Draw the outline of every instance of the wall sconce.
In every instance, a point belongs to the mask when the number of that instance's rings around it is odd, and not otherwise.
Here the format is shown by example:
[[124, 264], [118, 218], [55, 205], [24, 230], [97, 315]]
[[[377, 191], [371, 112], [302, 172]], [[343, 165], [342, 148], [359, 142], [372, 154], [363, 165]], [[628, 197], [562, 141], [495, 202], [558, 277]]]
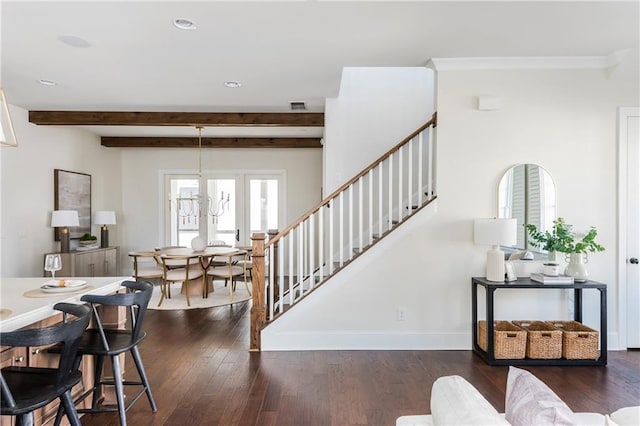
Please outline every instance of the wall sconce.
[[56, 210], [52, 212], [51, 223], [51, 227], [57, 227], [61, 228], [60, 232], [61, 246], [61, 253], [69, 253], [69, 240], [70, 236], [69, 231], [69, 227], [75, 227], [79, 226], [79, 219], [78, 212], [74, 210]]
[[96, 211], [94, 218], [94, 224], [101, 225], [101, 247], [105, 248], [109, 247], [108, 234], [108, 229], [107, 225], [116, 225], [116, 216], [114, 211]]
[[15, 147], [17, 146], [17, 142], [14, 131], [10, 115], [8, 106], [4, 92], [4, 91], [0, 86], [0, 146]]
[[487, 252], [486, 273], [486, 277], [488, 281], [505, 282], [505, 254], [500, 248], [501, 245], [506, 246], [515, 245], [517, 241], [517, 219], [476, 219], [474, 222], [474, 243], [481, 245], [490, 245], [493, 247]]

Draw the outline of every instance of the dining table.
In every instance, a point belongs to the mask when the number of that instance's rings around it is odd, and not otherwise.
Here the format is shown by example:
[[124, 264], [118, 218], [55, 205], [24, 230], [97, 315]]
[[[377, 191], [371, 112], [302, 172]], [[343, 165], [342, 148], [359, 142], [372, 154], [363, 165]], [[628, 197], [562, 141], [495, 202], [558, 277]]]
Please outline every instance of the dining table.
[[191, 255], [198, 256], [204, 259], [207, 259], [213, 256], [230, 257], [243, 254], [247, 252], [247, 250], [235, 247], [225, 246], [209, 246], [200, 252], [187, 247], [174, 247], [159, 249], [156, 251], [161, 255], [165, 254], [169, 255], [186, 256]]
[[[225, 246], [209, 246], [200, 252], [187, 247], [173, 247], [157, 250], [160, 257], [164, 256], [169, 257], [173, 256], [180, 257], [189, 256], [198, 257], [201, 266], [205, 272], [212, 267], [224, 265], [228, 265], [231, 267], [234, 258], [240, 256], [248, 256], [249, 251], [244, 248]], [[189, 294], [202, 294], [204, 298], [209, 293], [213, 291], [213, 283], [208, 280], [205, 288], [202, 280], [198, 278], [188, 287]], [[247, 281], [247, 273], [245, 267], [244, 274], [244, 280]]]

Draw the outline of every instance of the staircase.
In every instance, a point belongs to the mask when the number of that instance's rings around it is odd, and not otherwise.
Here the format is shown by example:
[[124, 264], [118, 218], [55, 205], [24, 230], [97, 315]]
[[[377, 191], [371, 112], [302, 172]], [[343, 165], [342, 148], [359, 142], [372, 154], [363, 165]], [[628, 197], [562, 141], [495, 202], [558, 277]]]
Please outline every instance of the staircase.
[[435, 113], [431, 119], [398, 144], [311, 209], [288, 227], [266, 241], [264, 234], [255, 234], [252, 238], [253, 252], [253, 304], [251, 312], [251, 350], [260, 350], [260, 333], [262, 329], [299, 303], [321, 285], [343, 269], [408, 219], [436, 199], [436, 148], [435, 131], [437, 118]]

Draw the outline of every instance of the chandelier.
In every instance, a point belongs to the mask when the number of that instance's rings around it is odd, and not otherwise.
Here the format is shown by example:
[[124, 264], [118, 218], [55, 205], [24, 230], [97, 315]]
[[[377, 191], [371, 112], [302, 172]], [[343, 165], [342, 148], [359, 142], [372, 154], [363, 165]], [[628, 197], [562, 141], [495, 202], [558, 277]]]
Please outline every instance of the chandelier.
[[[199, 193], [195, 194], [191, 192], [187, 195], [179, 194], [175, 199], [175, 204], [177, 209], [178, 217], [182, 224], [193, 223], [198, 223], [198, 219], [207, 215], [212, 216], [212, 223], [216, 224], [218, 220], [229, 208], [230, 194], [226, 193], [226, 199], [224, 191], [222, 191], [218, 200], [214, 199], [206, 193], [206, 189], [201, 187]], [[198, 152], [199, 158], [198, 173], [199, 185], [202, 186], [202, 134], [203, 126], [197, 126], [198, 134]]]

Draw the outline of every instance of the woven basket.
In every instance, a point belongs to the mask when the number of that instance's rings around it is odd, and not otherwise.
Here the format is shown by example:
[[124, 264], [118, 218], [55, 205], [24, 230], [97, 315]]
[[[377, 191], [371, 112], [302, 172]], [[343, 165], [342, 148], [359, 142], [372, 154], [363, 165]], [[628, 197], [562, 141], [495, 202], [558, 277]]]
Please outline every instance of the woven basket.
[[562, 355], [562, 330], [556, 328], [551, 324], [541, 321], [513, 321], [513, 323], [527, 331], [526, 357], [534, 359], [559, 359]]
[[[494, 321], [494, 355], [495, 359], [523, 359], [525, 356], [526, 340], [526, 331], [508, 321]], [[478, 321], [478, 346], [486, 352], [487, 350], [487, 341], [488, 337], [486, 321]]]
[[597, 360], [599, 357], [598, 345], [599, 339], [597, 331], [576, 321], [546, 321], [551, 325], [563, 331], [562, 340], [563, 340], [562, 353], [562, 357], [566, 359], [590, 359]]

